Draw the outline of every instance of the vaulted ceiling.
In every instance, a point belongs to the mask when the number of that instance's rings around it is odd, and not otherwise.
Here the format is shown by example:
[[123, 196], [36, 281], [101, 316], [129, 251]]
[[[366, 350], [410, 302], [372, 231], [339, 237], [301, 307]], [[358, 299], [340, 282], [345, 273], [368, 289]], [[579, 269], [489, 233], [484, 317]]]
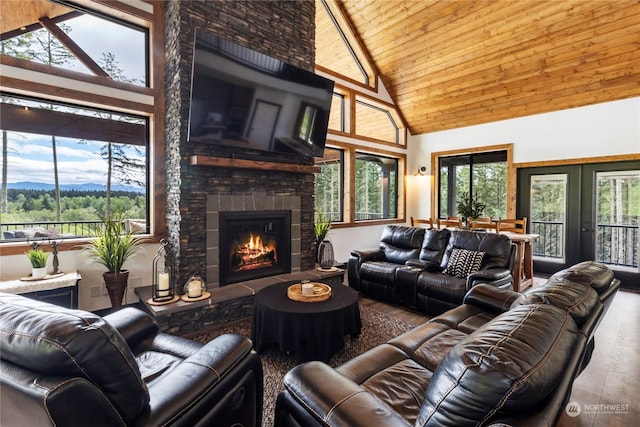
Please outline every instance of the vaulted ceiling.
[[[337, 0], [337, 4], [376, 68], [385, 86], [396, 102], [412, 134], [426, 133], [621, 99], [640, 96], [640, 2], [636, 0], [427, 0]], [[329, 69], [338, 70], [352, 67], [354, 61], [336, 48], [336, 39], [322, 36], [316, 40], [316, 64]], [[317, 19], [316, 35], [328, 34], [332, 21]]]

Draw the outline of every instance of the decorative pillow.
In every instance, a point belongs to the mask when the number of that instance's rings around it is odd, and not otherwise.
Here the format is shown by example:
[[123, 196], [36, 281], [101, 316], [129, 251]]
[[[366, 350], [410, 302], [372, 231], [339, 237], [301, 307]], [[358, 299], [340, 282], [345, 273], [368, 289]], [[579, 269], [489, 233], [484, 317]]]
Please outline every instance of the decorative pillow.
[[486, 252], [468, 250], [461, 248], [453, 248], [447, 266], [442, 273], [461, 278], [465, 278], [471, 273], [479, 271]]

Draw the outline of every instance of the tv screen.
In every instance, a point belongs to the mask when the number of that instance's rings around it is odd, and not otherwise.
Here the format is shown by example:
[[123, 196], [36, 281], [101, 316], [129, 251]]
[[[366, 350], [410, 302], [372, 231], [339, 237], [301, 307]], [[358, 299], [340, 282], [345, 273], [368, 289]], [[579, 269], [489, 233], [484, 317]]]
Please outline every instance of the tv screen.
[[334, 82], [323, 77], [203, 31], [196, 31], [192, 81], [189, 126], [189, 141], [210, 143], [243, 149], [283, 153], [307, 157], [322, 157], [326, 138]]

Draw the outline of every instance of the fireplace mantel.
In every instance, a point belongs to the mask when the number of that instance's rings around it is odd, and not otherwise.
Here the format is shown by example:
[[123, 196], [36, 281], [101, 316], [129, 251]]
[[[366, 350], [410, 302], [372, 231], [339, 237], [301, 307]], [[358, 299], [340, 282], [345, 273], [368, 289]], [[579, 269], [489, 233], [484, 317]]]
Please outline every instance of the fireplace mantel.
[[190, 164], [198, 166], [221, 167], [264, 170], [271, 170], [295, 173], [301, 173], [312, 174], [321, 172], [320, 167], [312, 165], [306, 165], [282, 163], [231, 158], [226, 158], [209, 156], [193, 155], [190, 159]]

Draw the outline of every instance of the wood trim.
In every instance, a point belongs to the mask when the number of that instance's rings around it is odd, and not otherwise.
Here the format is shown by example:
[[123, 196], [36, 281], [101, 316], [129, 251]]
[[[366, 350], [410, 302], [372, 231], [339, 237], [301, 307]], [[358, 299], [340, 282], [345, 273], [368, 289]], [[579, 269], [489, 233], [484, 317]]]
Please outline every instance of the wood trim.
[[166, 153], [165, 140], [166, 124], [165, 109], [166, 105], [165, 98], [165, 70], [164, 47], [165, 40], [164, 29], [164, 22], [165, 2], [153, 1], [153, 15], [149, 32], [149, 44], [150, 66], [148, 79], [154, 94], [154, 111], [153, 116], [150, 120], [152, 127], [149, 133], [152, 158], [151, 170], [153, 174], [149, 180], [153, 194], [150, 194], [151, 233], [155, 236], [162, 237], [166, 235], [166, 205], [167, 201], [166, 180]]
[[317, 173], [321, 170], [319, 166], [303, 165], [262, 161], [216, 157], [208, 156], [194, 155], [190, 157], [190, 164], [196, 166], [221, 167], [232, 168], [253, 169], [260, 170], [310, 174]]
[[623, 161], [631, 161], [640, 160], [640, 153], [635, 153], [631, 154], [621, 155], [604, 156], [580, 158], [570, 159], [529, 162], [514, 163], [514, 169], [537, 167], [557, 166], [581, 164], [618, 162]]
[[[140, 94], [152, 96], [154, 91], [151, 88], [113, 80], [109, 77], [95, 76], [75, 71], [68, 70], [58, 67], [17, 58], [4, 54], [0, 54], [0, 62], [4, 65], [64, 78], [67, 79], [93, 84]], [[85, 95], [86, 98], [90, 98], [90, 96]]]

